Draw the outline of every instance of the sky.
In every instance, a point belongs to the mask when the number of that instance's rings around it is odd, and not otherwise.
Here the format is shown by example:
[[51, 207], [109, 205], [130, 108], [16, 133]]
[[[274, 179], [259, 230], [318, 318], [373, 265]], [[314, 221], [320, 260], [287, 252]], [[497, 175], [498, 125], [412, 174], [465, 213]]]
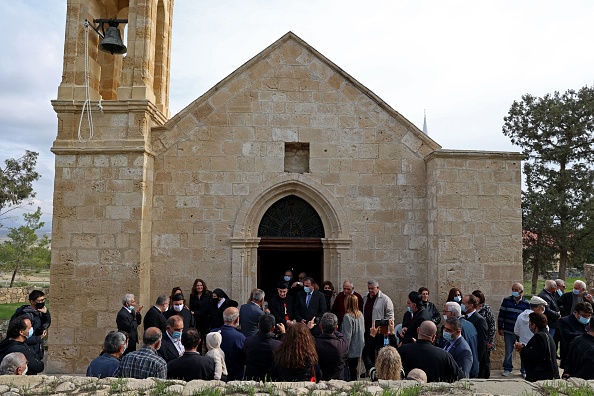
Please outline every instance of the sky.
[[[170, 101], [171, 115], [176, 114], [229, 74], [289, 31], [293, 32], [376, 94], [421, 129], [425, 110], [429, 135], [445, 149], [518, 151], [502, 133], [503, 119], [513, 102], [528, 93], [538, 96], [593, 84], [594, 70], [591, 19], [594, 14], [594, 1], [502, 0], [496, 1], [465, 0], [373, 1], [285, 0], [175, 0], [173, 22]], [[12, 0], [0, 2], [0, 13], [4, 20], [0, 27], [3, 49], [0, 65], [0, 165], [7, 158], [18, 158], [27, 150], [39, 151], [37, 170], [43, 177], [33, 185], [37, 194], [33, 205], [11, 212], [15, 217], [41, 206], [48, 231], [51, 222], [54, 168], [54, 155], [49, 151], [57, 134], [57, 119], [50, 102], [56, 95], [61, 80], [66, 12], [66, 0]], [[12, 217], [3, 221], [5, 229], [14, 225]], [[106, 18], [110, 15], [98, 15], [94, 18]]]

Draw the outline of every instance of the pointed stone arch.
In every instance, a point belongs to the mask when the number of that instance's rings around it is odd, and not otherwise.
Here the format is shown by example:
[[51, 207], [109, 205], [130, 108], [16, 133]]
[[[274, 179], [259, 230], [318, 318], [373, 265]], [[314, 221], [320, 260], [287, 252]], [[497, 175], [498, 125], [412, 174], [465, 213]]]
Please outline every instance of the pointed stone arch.
[[232, 247], [232, 278], [233, 290], [238, 290], [241, 299], [245, 300], [249, 295], [250, 290], [256, 286], [257, 268], [257, 250], [260, 239], [257, 235], [259, 225], [265, 213], [273, 204], [290, 195], [294, 195], [304, 200], [316, 210], [322, 222], [325, 232], [325, 236], [322, 240], [324, 255], [324, 279], [328, 279], [334, 282], [339, 282], [342, 277], [342, 266], [350, 259], [349, 255], [351, 240], [348, 222], [341, 205], [326, 187], [306, 175], [300, 174], [285, 174], [259, 186], [259, 188], [247, 196], [238, 211], [231, 241]]

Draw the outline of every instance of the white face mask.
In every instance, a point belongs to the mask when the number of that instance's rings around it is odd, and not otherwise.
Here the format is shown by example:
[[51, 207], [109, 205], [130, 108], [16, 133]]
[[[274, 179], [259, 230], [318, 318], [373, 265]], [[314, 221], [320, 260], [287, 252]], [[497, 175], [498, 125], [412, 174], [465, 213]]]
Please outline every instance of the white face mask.
[[27, 365], [24, 370], [21, 374], [22, 375], [26, 375], [26, 374], [28, 370], [28, 365]]
[[173, 307], [176, 312], [181, 312], [183, 308], [183, 304], [179, 305], [174, 305]]

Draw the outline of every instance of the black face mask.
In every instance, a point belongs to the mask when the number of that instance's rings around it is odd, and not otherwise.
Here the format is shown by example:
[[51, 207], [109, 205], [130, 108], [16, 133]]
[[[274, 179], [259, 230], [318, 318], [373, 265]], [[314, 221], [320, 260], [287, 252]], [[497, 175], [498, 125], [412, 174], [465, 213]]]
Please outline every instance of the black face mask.
[[221, 298], [216, 297], [212, 297], [212, 299], [214, 302], [218, 302], [220, 299]]
[[37, 309], [41, 309], [44, 308], [45, 304], [45, 302], [39, 302], [41, 303], [36, 303], [35, 306]]
[[326, 296], [331, 297], [333, 292], [331, 291], [333, 290], [324, 290], [323, 292]]

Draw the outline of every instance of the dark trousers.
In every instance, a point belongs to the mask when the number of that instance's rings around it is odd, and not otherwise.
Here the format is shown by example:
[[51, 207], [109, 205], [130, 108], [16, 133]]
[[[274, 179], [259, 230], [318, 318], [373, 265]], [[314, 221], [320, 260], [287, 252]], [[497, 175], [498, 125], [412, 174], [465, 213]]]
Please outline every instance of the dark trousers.
[[485, 354], [483, 355], [482, 360], [479, 364], [479, 369], [478, 378], [490, 379], [490, 350], [487, 350]]
[[364, 348], [362, 354], [363, 362], [367, 371], [368, 371], [375, 366], [375, 354], [383, 345], [383, 337], [372, 337], [366, 333], [365, 338], [365, 343]]
[[357, 370], [358, 362], [359, 358], [355, 357], [356, 358], [347, 358], [347, 362], [348, 372], [349, 374], [348, 381], [355, 381], [358, 379], [357, 376]]

